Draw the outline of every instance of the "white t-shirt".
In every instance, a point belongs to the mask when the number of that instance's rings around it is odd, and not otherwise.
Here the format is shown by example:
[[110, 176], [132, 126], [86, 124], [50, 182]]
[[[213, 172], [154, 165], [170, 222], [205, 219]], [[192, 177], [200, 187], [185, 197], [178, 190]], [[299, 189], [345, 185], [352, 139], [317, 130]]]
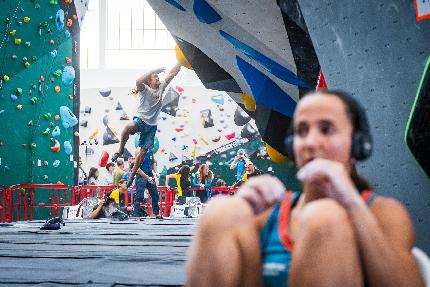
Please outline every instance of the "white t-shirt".
[[167, 86], [166, 82], [162, 81], [158, 89], [153, 89], [146, 85], [143, 85], [144, 89], [139, 92], [139, 105], [137, 111], [140, 118], [147, 124], [153, 126], [157, 125], [158, 120], [158, 116], [162, 108], [162, 96], [164, 91]]
[[104, 175], [100, 181], [100, 184], [105, 185], [113, 185], [113, 175], [109, 173], [108, 173], [104, 174]]

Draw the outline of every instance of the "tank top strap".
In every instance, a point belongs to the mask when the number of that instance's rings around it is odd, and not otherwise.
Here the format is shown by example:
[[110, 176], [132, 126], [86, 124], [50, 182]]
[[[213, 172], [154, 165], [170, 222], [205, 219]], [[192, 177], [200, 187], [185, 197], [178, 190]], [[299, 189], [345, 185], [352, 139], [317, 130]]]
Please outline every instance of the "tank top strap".
[[278, 229], [279, 237], [280, 241], [284, 247], [287, 251], [291, 251], [293, 246], [293, 243], [290, 238], [288, 234], [288, 227], [290, 212], [292, 204], [296, 202], [299, 195], [295, 195], [297, 194], [293, 192], [287, 192], [285, 198], [282, 202], [280, 206], [279, 215], [279, 231]]
[[376, 198], [377, 197], [375, 193], [373, 191], [369, 190], [365, 190], [361, 192], [361, 197], [368, 207], [369, 206], [370, 206]]

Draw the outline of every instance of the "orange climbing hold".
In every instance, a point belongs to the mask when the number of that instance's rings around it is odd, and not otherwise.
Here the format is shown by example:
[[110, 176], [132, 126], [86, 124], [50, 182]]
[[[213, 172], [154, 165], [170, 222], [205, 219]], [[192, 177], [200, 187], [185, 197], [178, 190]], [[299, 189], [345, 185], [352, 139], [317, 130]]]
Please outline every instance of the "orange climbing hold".
[[54, 88], [55, 93], [59, 93], [61, 89], [59, 88], [61, 87], [57, 86]]
[[40, 76], [39, 80], [40, 82], [44, 82], [45, 79], [44, 76]]
[[57, 121], [61, 118], [60, 117], [59, 115], [55, 115], [54, 119]]
[[56, 145], [52, 147], [51, 146], [51, 150], [54, 152], [58, 152], [56, 153], [60, 152], [60, 145]]
[[79, 17], [75, 14], [72, 16], [74, 20], [77, 20], [78, 18]]
[[51, 46], [52, 45], [56, 43], [55, 42], [52, 38], [50, 41]]
[[71, 27], [73, 24], [73, 23], [72, 19], [68, 19], [66, 23], [67, 27]]
[[69, 64], [72, 62], [71, 58], [67, 57], [66, 56], [65, 61], [68, 65]]

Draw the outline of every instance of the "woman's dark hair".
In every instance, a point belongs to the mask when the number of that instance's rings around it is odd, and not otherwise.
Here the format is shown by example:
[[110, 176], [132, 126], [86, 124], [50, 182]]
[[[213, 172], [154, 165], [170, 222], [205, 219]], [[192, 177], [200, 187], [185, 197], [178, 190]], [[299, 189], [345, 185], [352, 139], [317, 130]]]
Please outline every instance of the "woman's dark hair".
[[93, 177], [93, 178], [97, 179], [96, 174], [96, 172], [99, 170], [95, 167], [91, 167], [89, 172], [88, 177], [89, 178]]
[[112, 162], [108, 163], [106, 166], [106, 170], [109, 171], [109, 169], [112, 165], [113, 167], [116, 165]]
[[188, 165], [183, 165], [179, 170], [178, 172], [181, 176], [181, 180], [184, 179], [188, 179], [189, 182], [190, 168]]
[[[345, 107], [345, 109], [348, 119], [349, 119], [353, 129], [353, 133], [361, 129], [366, 128], [361, 126], [360, 121], [360, 113], [360, 107], [357, 101], [353, 99], [353, 97], [347, 93], [343, 91], [337, 90], [331, 90], [323, 89], [306, 94], [304, 97], [308, 95], [314, 95], [320, 93], [334, 96], [341, 100]], [[357, 189], [361, 192], [365, 190], [372, 190], [373, 186], [365, 179], [359, 175], [354, 164], [352, 168], [351, 174], [351, 178], [354, 183]], [[366, 115], [361, 115], [363, 118]], [[367, 130], [366, 132], [371, 132]]]

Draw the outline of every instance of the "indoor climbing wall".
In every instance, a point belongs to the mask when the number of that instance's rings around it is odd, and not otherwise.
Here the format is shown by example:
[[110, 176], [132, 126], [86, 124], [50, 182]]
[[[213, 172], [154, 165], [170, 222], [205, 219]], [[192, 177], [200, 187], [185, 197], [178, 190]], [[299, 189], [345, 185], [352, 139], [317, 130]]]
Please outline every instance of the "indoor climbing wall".
[[[155, 158], [158, 163], [159, 172], [165, 173], [169, 170], [184, 164], [208, 163], [217, 177], [225, 180], [229, 184], [235, 183], [234, 174], [228, 167], [239, 149], [244, 149], [260, 169], [266, 172], [275, 172], [280, 175], [286, 184], [291, 184], [287, 178], [286, 166], [274, 164], [268, 159], [264, 144], [253, 119], [224, 92], [209, 90], [202, 86], [183, 86], [172, 83], [166, 90], [162, 108], [159, 119], [155, 143]], [[80, 130], [80, 153], [83, 169], [87, 171], [92, 167], [99, 167], [101, 175], [106, 172], [101, 157], [106, 151], [110, 156], [118, 149], [121, 131], [137, 112], [137, 97], [129, 94], [131, 87], [125, 88], [113, 88], [89, 89], [81, 89]], [[138, 135], [130, 137], [127, 143], [124, 158], [134, 154], [136, 150]], [[193, 73], [184, 67], [180, 73]]]
[[207, 1], [203, 0], [187, 1], [162, 1], [150, 0], [149, 3], [175, 38], [181, 52], [207, 88], [226, 91], [236, 102], [242, 104], [255, 120], [262, 138], [276, 155], [271, 157], [281, 162], [285, 162], [283, 139], [287, 129], [274, 132], [266, 127], [276, 125], [288, 126], [299, 96], [316, 85], [319, 66], [310, 38], [305, 26], [294, 18], [290, 18], [280, 8], [275, 1]]
[[75, 134], [78, 120], [75, 115], [79, 103], [78, 82], [79, 75], [78, 64], [78, 47], [75, 41], [79, 30], [79, 24], [83, 19], [87, 1], [69, 1], [51, 0], [41, 1], [19, 0], [5, 0], [1, 2], [0, 22], [4, 28], [0, 33], [0, 60], [1, 65], [0, 94], [0, 184], [9, 185], [20, 183], [55, 183], [59, 182], [72, 185], [74, 180], [75, 144]]

